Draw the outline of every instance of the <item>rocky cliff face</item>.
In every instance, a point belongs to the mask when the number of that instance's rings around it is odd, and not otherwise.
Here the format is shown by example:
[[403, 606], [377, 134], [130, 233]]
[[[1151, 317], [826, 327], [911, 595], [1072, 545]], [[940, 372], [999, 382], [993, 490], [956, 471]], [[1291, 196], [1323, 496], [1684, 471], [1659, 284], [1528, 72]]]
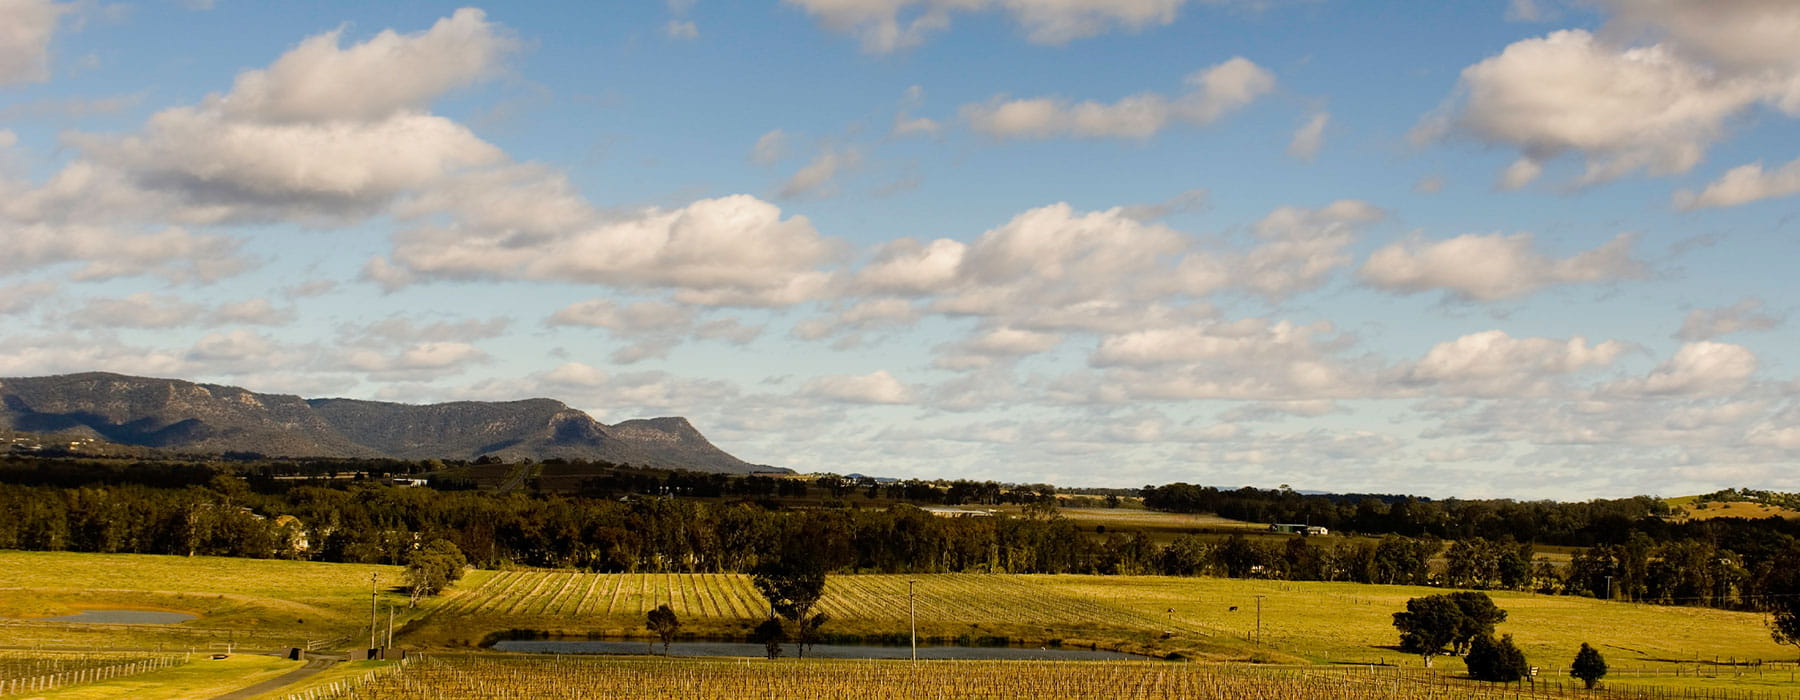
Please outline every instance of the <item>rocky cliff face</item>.
[[287, 395], [259, 394], [235, 387], [101, 373], [0, 379], [0, 427], [19, 431], [79, 435], [117, 443], [197, 453], [251, 452], [283, 457], [368, 457], [474, 459], [488, 454], [507, 459], [581, 459], [716, 472], [746, 472], [768, 468], [745, 463], [711, 444], [683, 418], [632, 420], [609, 427], [560, 402], [542, 398], [503, 402], [463, 402], [417, 405], [344, 399], [308, 399]]

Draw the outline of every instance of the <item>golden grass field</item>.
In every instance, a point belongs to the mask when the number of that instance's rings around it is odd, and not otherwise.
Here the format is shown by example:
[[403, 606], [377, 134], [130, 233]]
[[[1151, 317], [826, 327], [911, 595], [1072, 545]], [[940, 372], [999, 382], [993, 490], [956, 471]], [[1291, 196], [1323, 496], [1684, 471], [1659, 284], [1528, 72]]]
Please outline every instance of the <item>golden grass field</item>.
[[[1441, 593], [1442, 589], [1357, 584], [1136, 576], [938, 574], [934, 575], [833, 575], [819, 609], [833, 617], [825, 631], [868, 636], [905, 634], [908, 617], [907, 581], [914, 583], [922, 637], [999, 636], [1036, 645], [1050, 642], [1160, 654], [1177, 651], [1195, 659], [1312, 665], [1320, 669], [1383, 664], [1402, 670], [1420, 668], [1420, 659], [1396, 651], [1391, 616], [1411, 597]], [[185, 649], [227, 643], [270, 648], [330, 634], [343, 649], [367, 631], [369, 573], [397, 583], [396, 569], [320, 563], [119, 555], [0, 552], [0, 609], [10, 616], [62, 613], [88, 606], [153, 607], [190, 612], [201, 618], [172, 626], [74, 625], [23, 620], [0, 621], [0, 647]], [[471, 572], [447, 594], [404, 616], [399, 643], [414, 648], [471, 651], [488, 633], [523, 627], [566, 634], [644, 637], [644, 613], [662, 603], [679, 613], [686, 633], [701, 636], [740, 636], [767, 612], [747, 577], [741, 575], [642, 573], [620, 574], [519, 570]], [[1773, 644], [1758, 614], [1597, 601], [1582, 598], [1496, 592], [1491, 595], [1510, 615], [1498, 631], [1513, 634], [1533, 664], [1555, 673], [1584, 641], [1606, 653], [1615, 687], [1799, 691], [1792, 665], [1734, 666], [1729, 661], [1794, 660], [1795, 649]], [[138, 677], [140, 682], [188, 684], [170, 669]], [[161, 697], [141, 688], [128, 693], [47, 697]], [[1461, 672], [1460, 659], [1439, 658], [1438, 671]], [[384, 585], [383, 605], [404, 599]], [[295, 664], [269, 659], [270, 673]], [[1261, 644], [1256, 639], [1258, 602], [1261, 606]]]

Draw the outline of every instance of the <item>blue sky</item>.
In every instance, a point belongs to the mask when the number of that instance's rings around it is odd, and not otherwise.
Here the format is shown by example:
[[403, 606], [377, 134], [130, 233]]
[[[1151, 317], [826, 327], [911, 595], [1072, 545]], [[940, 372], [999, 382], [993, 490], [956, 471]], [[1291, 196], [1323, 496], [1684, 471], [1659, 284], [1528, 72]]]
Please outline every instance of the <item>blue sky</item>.
[[1, 2], [0, 112], [0, 377], [101, 370], [237, 384], [257, 391], [417, 402], [554, 396], [607, 421], [681, 414], [735, 455], [800, 470], [1115, 486], [1168, 482], [1561, 499], [1751, 487], [1800, 490], [1800, 383], [1792, 359], [1796, 196], [1800, 191], [1800, 7], [1780, 0], [1512, 0], [1481, 3], [1183, 0], [690, 0], [469, 7], [433, 3]]

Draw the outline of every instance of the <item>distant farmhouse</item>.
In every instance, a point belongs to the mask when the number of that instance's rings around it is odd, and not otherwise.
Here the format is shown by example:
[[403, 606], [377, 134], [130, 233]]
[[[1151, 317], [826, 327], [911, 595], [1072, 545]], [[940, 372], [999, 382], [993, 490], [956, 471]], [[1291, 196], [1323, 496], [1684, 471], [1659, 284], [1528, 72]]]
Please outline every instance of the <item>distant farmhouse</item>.
[[1304, 536], [1321, 536], [1329, 534], [1329, 530], [1321, 526], [1313, 526], [1302, 524], [1278, 524], [1270, 524], [1269, 531], [1278, 533], [1297, 534]]

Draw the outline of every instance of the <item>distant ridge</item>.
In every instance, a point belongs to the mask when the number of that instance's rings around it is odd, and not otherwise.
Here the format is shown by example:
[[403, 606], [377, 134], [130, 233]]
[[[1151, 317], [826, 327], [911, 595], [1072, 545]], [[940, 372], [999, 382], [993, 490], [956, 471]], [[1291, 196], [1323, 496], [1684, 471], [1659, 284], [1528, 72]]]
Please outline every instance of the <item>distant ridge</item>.
[[255, 453], [275, 457], [470, 459], [491, 456], [509, 460], [578, 459], [660, 468], [725, 473], [789, 470], [747, 463], [716, 447], [684, 418], [672, 417], [625, 421], [610, 427], [561, 402], [545, 398], [498, 402], [467, 401], [424, 405], [255, 393], [239, 387], [97, 372], [27, 378], [0, 378], [0, 429], [90, 437], [114, 443], [200, 454]]

